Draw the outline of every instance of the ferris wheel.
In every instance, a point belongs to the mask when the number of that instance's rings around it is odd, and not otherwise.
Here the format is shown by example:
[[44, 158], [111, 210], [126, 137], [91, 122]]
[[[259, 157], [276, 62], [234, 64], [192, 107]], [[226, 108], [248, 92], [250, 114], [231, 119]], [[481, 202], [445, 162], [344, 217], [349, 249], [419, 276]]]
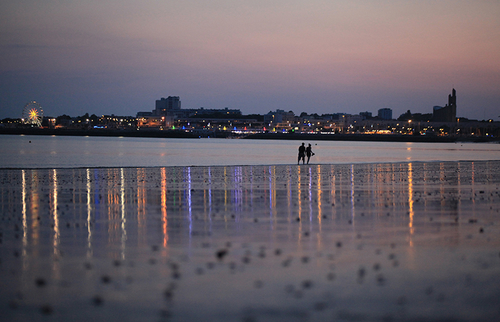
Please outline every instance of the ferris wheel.
[[22, 117], [24, 124], [27, 124], [38, 127], [41, 127], [42, 123], [43, 115], [43, 110], [41, 106], [36, 101], [32, 101], [25, 105], [23, 110]]

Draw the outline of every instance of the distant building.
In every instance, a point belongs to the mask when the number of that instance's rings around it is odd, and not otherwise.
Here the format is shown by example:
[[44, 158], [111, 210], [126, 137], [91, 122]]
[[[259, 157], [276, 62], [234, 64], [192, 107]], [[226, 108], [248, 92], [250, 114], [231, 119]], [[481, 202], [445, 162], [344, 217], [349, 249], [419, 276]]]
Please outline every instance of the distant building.
[[367, 111], [365, 112], [360, 112], [359, 115], [360, 115], [364, 118], [362, 119], [368, 119], [372, 118], [372, 113]]
[[392, 109], [388, 108], [382, 108], [378, 110], [378, 118], [384, 120], [392, 120]]
[[173, 110], [167, 111], [167, 115], [171, 116], [175, 119], [200, 118], [215, 118], [224, 119], [237, 117], [241, 116], [241, 111], [238, 109], [231, 109], [227, 108], [221, 109], [206, 109], [202, 107], [197, 109], [185, 109]]
[[168, 98], [161, 98], [160, 100], [156, 100], [155, 108], [154, 113], [156, 115], [166, 115], [168, 111], [173, 111], [182, 109], [181, 108], [181, 104], [180, 97], [178, 96], [168, 96]]
[[237, 118], [241, 116], [241, 111], [238, 109], [231, 109], [227, 108], [221, 109], [207, 109], [203, 108], [193, 109], [182, 109], [180, 98], [179, 96], [170, 96], [167, 98], [163, 98], [155, 101], [155, 109], [151, 112], [137, 112], [137, 123], [138, 127], [147, 127], [168, 128], [173, 127], [175, 122], [184, 121], [189, 122], [189, 119], [197, 119], [201, 118], [208, 119], [222, 119]]
[[149, 117], [166, 116], [169, 111], [177, 111], [181, 109], [181, 102], [179, 96], [168, 96], [168, 98], [161, 98], [160, 100], [156, 100], [155, 105], [155, 109], [150, 112], [143, 111], [137, 112], [137, 118], [144, 117]]
[[287, 123], [293, 123], [295, 119], [295, 114], [291, 111], [287, 112], [283, 110], [278, 109], [274, 112], [271, 111], [264, 115], [264, 123], [270, 124]]
[[448, 104], [443, 107], [439, 106], [434, 106], [433, 109], [433, 121], [436, 122], [456, 122], [456, 107], [457, 109], [456, 100], [456, 91], [453, 87], [452, 92], [453, 93], [448, 96]]
[[363, 116], [361, 115], [354, 115], [346, 114], [342, 116], [344, 128], [349, 126], [354, 125], [363, 121]]

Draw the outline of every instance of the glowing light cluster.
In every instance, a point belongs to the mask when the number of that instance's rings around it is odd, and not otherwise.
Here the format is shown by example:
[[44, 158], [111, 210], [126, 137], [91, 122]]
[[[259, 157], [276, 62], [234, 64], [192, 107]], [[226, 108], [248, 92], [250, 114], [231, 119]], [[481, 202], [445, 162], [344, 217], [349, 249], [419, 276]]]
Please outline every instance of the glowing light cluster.
[[43, 110], [41, 106], [36, 101], [32, 101], [30, 102], [24, 106], [22, 117], [24, 123], [30, 125], [38, 127], [42, 127], [43, 114]]

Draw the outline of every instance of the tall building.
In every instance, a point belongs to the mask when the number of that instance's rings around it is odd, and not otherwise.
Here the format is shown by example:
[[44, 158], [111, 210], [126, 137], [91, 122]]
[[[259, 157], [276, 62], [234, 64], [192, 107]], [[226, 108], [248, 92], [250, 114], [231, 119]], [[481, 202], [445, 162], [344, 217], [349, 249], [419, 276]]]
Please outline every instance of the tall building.
[[384, 120], [392, 120], [392, 109], [388, 108], [382, 108], [378, 110], [378, 118]]
[[439, 106], [434, 106], [433, 109], [433, 121], [436, 122], [456, 122], [456, 107], [457, 109], [456, 100], [456, 91], [453, 87], [452, 92], [453, 93], [448, 96], [448, 103], [447, 105], [443, 107]]
[[362, 119], [371, 119], [372, 117], [372, 113], [367, 111], [365, 112], [360, 112], [359, 115], [360, 115], [364, 118]]
[[168, 96], [168, 98], [161, 98], [160, 100], [156, 100], [154, 115], [166, 115], [168, 111], [176, 110], [180, 110], [181, 108], [181, 104], [180, 97], [178, 96]]

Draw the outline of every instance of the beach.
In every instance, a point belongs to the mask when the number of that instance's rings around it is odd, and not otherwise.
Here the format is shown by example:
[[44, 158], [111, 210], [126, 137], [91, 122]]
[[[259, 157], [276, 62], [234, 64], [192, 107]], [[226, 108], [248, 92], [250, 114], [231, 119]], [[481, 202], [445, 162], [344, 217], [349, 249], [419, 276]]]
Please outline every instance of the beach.
[[0, 315], [4, 321], [202, 321], [500, 321], [500, 161], [463, 161], [457, 162], [429, 162], [287, 165], [208, 166], [0, 169]]

